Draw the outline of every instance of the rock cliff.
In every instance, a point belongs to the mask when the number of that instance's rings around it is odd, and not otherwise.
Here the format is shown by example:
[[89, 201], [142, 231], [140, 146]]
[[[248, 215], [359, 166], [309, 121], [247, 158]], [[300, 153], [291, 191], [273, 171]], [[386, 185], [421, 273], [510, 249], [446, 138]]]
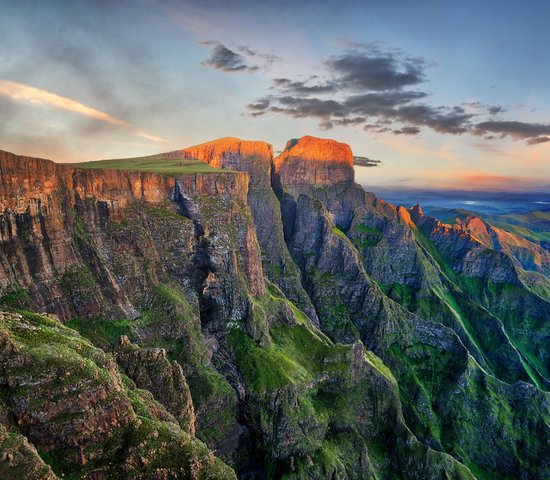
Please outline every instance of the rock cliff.
[[236, 138], [223, 138], [215, 141], [167, 153], [170, 158], [180, 158], [197, 159], [216, 167], [247, 172], [250, 176], [250, 182], [248, 194], [248, 202], [253, 214], [257, 237], [261, 247], [263, 264], [267, 277], [282, 289], [284, 293], [304, 311], [314, 323], [318, 323], [318, 319], [311, 302], [304, 291], [299, 278], [299, 273], [288, 252], [284, 239], [280, 206], [272, 187], [272, 172], [274, 168], [273, 147], [265, 142], [243, 140]]
[[313, 186], [319, 188], [331, 186], [341, 182], [354, 182], [353, 155], [349, 146], [329, 139], [321, 139], [309, 136], [298, 139], [290, 140], [281, 154], [275, 159], [275, 168], [283, 186], [288, 186], [288, 190], [291, 194], [294, 189], [299, 190], [306, 186]]
[[410, 210], [386, 204], [354, 183], [351, 148], [335, 141], [307, 137], [291, 141], [276, 160], [268, 143], [225, 139], [149, 158], [147, 171], [140, 170], [143, 159], [125, 159], [76, 167], [4, 153], [0, 154], [0, 460], [0, 474], [33, 478], [236, 478], [302, 478], [432, 479], [543, 478], [550, 467], [545, 452], [550, 448], [548, 376], [548, 298], [534, 292], [516, 258], [470, 226], [449, 226], [425, 216], [419, 207]]

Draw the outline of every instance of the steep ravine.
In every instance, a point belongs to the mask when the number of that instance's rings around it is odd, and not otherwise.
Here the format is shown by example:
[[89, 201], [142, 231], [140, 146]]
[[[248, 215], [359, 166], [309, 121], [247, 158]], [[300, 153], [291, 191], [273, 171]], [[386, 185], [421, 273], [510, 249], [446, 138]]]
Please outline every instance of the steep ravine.
[[[81, 169], [4, 153], [0, 154], [0, 331], [2, 335], [0, 390], [0, 460], [0, 473], [17, 478], [205, 478], [267, 478], [388, 479], [544, 478], [549, 468], [549, 400], [542, 376], [528, 369], [545, 363], [545, 352], [511, 344], [506, 330], [511, 324], [489, 299], [493, 288], [477, 298], [469, 290], [462, 270], [450, 262], [413, 213], [378, 202], [354, 183], [351, 149], [337, 142], [308, 137], [290, 141], [284, 153], [274, 160], [270, 144], [228, 138], [163, 155], [171, 160], [196, 158], [220, 170], [165, 175], [123, 170]], [[525, 300], [515, 306], [515, 319], [524, 323], [535, 308]], [[537, 316], [532, 338], [544, 336], [545, 321]], [[29, 312], [52, 312], [57, 318]], [[109, 441], [100, 440], [107, 428]]]

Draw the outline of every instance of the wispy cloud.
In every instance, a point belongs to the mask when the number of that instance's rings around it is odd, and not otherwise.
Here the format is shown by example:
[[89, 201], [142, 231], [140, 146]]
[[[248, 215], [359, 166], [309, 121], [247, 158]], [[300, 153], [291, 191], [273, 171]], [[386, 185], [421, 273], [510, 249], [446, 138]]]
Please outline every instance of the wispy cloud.
[[123, 127], [130, 130], [135, 134], [147, 140], [163, 144], [166, 140], [156, 136], [151, 135], [133, 126], [127, 122], [102, 111], [81, 103], [73, 99], [66, 97], [28, 85], [16, 82], [5, 80], [0, 80], [0, 95], [8, 98], [14, 101], [43, 106], [56, 108], [68, 111], [116, 126]]

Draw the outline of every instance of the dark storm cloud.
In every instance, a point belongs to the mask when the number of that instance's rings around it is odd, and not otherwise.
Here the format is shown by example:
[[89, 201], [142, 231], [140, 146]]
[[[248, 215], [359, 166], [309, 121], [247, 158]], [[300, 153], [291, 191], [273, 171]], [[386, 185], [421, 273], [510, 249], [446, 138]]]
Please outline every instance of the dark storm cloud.
[[330, 72], [334, 72], [341, 86], [353, 91], [376, 91], [393, 90], [418, 84], [423, 82], [425, 78], [424, 70], [426, 62], [421, 58], [412, 58], [400, 59], [397, 54], [389, 53], [378, 55], [362, 51], [354, 51], [329, 59], [326, 63]]
[[275, 88], [290, 94], [298, 95], [321, 94], [332, 93], [337, 90], [337, 85], [330, 83], [318, 85], [307, 85], [307, 82], [297, 81], [293, 81], [287, 78], [277, 78], [272, 80]]
[[403, 52], [396, 50], [383, 50], [378, 44], [350, 44], [353, 49], [328, 59], [323, 64], [322, 82], [315, 75], [304, 81], [285, 77], [273, 79], [271, 89], [274, 94], [247, 105], [251, 115], [255, 117], [270, 113], [281, 113], [296, 118], [315, 118], [319, 120], [319, 127], [325, 130], [340, 126], [355, 126], [362, 125], [364, 130], [377, 133], [391, 132], [397, 135], [419, 135], [424, 128], [444, 134], [460, 135], [468, 133], [490, 139], [497, 137], [509, 137], [515, 140], [526, 140], [529, 146], [550, 141], [550, 125], [496, 120], [500, 114], [506, 111], [502, 106], [485, 104], [479, 101], [465, 102], [460, 106], [434, 106], [429, 103], [429, 94], [418, 86], [426, 80], [426, 63], [423, 58], [406, 56]]
[[475, 128], [477, 133], [483, 135], [489, 133], [497, 134], [503, 137], [505, 136], [509, 136], [515, 139], [528, 139], [548, 135], [550, 135], [550, 124], [530, 123], [515, 121], [487, 121], [476, 124]]
[[244, 57], [241, 55], [231, 50], [221, 43], [217, 43], [210, 41], [201, 42], [201, 43], [212, 47], [211, 55], [207, 60], [203, 62], [204, 65], [208, 65], [225, 72], [253, 71], [258, 70], [259, 67], [255, 65], [248, 65]]

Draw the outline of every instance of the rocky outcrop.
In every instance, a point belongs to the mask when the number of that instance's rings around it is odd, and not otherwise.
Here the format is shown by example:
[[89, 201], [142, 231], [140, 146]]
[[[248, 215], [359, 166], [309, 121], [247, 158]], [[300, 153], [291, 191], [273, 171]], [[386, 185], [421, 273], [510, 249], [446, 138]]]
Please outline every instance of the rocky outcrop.
[[[164, 408], [138, 390], [133, 389], [120, 375], [112, 358], [54, 319], [34, 314], [21, 314], [0, 312], [0, 388], [9, 413], [10, 428], [16, 428], [47, 460], [60, 477], [69, 474], [78, 478], [174, 478], [178, 475], [217, 478], [235, 478], [231, 470], [209, 452], [205, 446], [180, 429], [176, 423], [168, 422], [155, 415], [156, 411], [167, 413]], [[48, 469], [32, 458], [24, 461], [13, 453], [11, 465], [15, 469], [14, 460], [20, 460], [20, 468], [33, 468], [34, 472], [48, 478]], [[19, 453], [32, 454], [33, 447], [20, 440]]]
[[257, 237], [261, 248], [264, 271], [269, 279], [282, 289], [286, 296], [294, 302], [317, 324], [318, 320], [316, 313], [300, 282], [299, 273], [288, 252], [284, 239], [280, 205], [272, 188], [273, 147], [265, 142], [244, 140], [236, 138], [223, 138], [215, 141], [167, 153], [170, 158], [198, 159], [215, 167], [248, 172], [250, 179], [248, 194], [248, 203], [253, 215]]
[[[372, 352], [367, 351], [360, 341], [351, 345], [333, 344], [328, 338], [297, 317], [294, 322], [274, 324], [270, 330], [271, 344], [263, 347], [242, 332], [234, 331], [230, 337], [235, 349], [235, 363], [241, 372], [249, 397], [244, 413], [255, 427], [251, 441], [246, 445], [239, 471], [243, 477], [260, 477], [265, 468], [271, 478], [356, 478], [381, 479], [402, 478], [433, 479], [442, 477], [451, 479], [474, 478], [469, 470], [446, 454], [435, 452], [418, 442], [404, 424], [396, 382], [390, 372]], [[274, 292], [271, 299], [262, 302], [263, 308], [271, 311], [284, 305]]]
[[162, 404], [176, 418], [182, 429], [191, 435], [195, 435], [195, 415], [190, 391], [181, 367], [176, 361], [169, 363], [165, 349], [142, 349], [131, 343], [127, 336], [121, 336], [119, 343], [119, 347], [116, 353], [117, 363], [122, 366], [125, 372], [135, 383], [137, 387], [150, 391], [158, 402]]
[[59, 479], [51, 469], [40, 457], [33, 445], [29, 443], [25, 437], [18, 433], [9, 432], [6, 427], [0, 424], [0, 478], [11, 479], [55, 480]]
[[[248, 173], [229, 171], [175, 176], [111, 170], [80, 170], [61, 166], [59, 177], [63, 182], [59, 188], [48, 187], [47, 175], [42, 176], [40, 167], [34, 180], [28, 159], [9, 155], [9, 162], [1, 163], [4, 178], [17, 185], [18, 169], [31, 176], [12, 198], [8, 195], [0, 208], [0, 222], [3, 226], [0, 253], [0, 298], [9, 304], [12, 290], [32, 299], [35, 308], [57, 314], [65, 321], [76, 317], [103, 324], [108, 332], [121, 318], [133, 319], [132, 339], [151, 347], [169, 344], [176, 352], [194, 396], [199, 437], [210, 440], [213, 447], [230, 456], [236, 450], [241, 429], [236, 417], [236, 395], [228, 383], [213, 367], [214, 363], [222, 364], [225, 336], [233, 323], [249, 321], [254, 298], [266, 294], [260, 251], [252, 216], [247, 204], [249, 180]], [[118, 339], [94, 334], [94, 339], [105, 348], [110, 348]], [[53, 162], [44, 161], [50, 169], [57, 168]], [[77, 327], [88, 329], [83, 319]]]
[[295, 203], [300, 194], [305, 194], [322, 202], [331, 214], [336, 225], [346, 231], [352, 222], [355, 210], [361, 206], [363, 202], [364, 192], [360, 186], [354, 183], [353, 156], [348, 145], [330, 140], [307, 136], [300, 139], [289, 141], [286, 148], [275, 160], [275, 167], [274, 184], [278, 190], [282, 205], [284, 216], [290, 218], [294, 215]]
[[284, 188], [291, 193], [296, 191], [303, 192], [303, 188], [312, 186], [316, 188], [328, 187], [341, 182], [354, 182], [353, 155], [349, 145], [341, 143], [328, 139], [322, 139], [308, 136], [297, 139], [290, 140], [283, 151], [275, 160], [275, 169]]
[[479, 240], [487, 247], [495, 250], [504, 252], [512, 258], [518, 266], [524, 269], [550, 275], [550, 253], [539, 245], [519, 236], [496, 227], [481, 219], [480, 217], [469, 216], [464, 219], [457, 219], [457, 223]]
[[[292, 176], [287, 176], [281, 180], [282, 188], [291, 193], [282, 197], [286, 236], [291, 254], [302, 271], [303, 281], [319, 315], [321, 328], [335, 340], [349, 342], [359, 338], [388, 364], [396, 375], [403, 394], [408, 400], [404, 413], [417, 436], [435, 448], [454, 451], [448, 441], [436, 433], [442, 426], [436, 424], [445, 419], [446, 429], [459, 437], [464, 434], [462, 419], [470, 417], [477, 408], [490, 409], [493, 401], [486, 397], [480, 407], [476, 381], [493, 382], [476, 363], [472, 366], [466, 344], [480, 363], [510, 381], [524, 380], [539, 384], [545, 379], [524, 366], [524, 359], [509, 340], [501, 322], [461, 291], [456, 277], [475, 270], [492, 281], [504, 282], [518, 277], [512, 261], [504, 254], [492, 251], [459, 227], [449, 229], [442, 225], [424, 231], [427, 221], [419, 207], [408, 210], [380, 202], [373, 195], [355, 193], [359, 188], [343, 181], [318, 190], [309, 183], [292, 182]], [[512, 452], [516, 441], [510, 437], [479, 453], [479, 445], [459, 454], [462, 459], [471, 458], [490, 469], [527, 474]], [[390, 302], [369, 278], [368, 270], [377, 281], [402, 287], [399, 300], [426, 315], [426, 320], [409, 314]], [[454, 397], [448, 393], [471, 377], [473, 368], [476, 380], [467, 381], [460, 408], [449, 418], [446, 413]], [[501, 413], [508, 411], [520, 389], [519, 385], [506, 391], [497, 383], [490, 387], [505, 405]], [[539, 473], [547, 467], [528, 454], [525, 458]], [[442, 376], [435, 391], [433, 382], [423, 377], [426, 372]], [[497, 450], [508, 460], [497, 465], [491, 459]], [[529, 394], [526, 401], [535, 411], [537, 400]], [[441, 374], [429, 367], [439, 357]], [[476, 428], [475, 422], [469, 422], [468, 438]], [[546, 405], [546, 396], [537, 390], [536, 396]], [[343, 205], [347, 207], [349, 223], [344, 222]], [[531, 306], [521, 313], [527, 320]], [[485, 432], [478, 432], [472, 436], [483, 437]], [[494, 429], [500, 421], [493, 417]], [[535, 448], [544, 448], [545, 440]], [[444, 259], [449, 259], [450, 271]], [[426, 304], [437, 307], [424, 308]]]
[[[540, 478], [547, 472], [549, 401], [544, 382], [546, 323], [540, 318], [545, 304], [524, 286], [524, 277], [505, 253], [493, 251], [464, 228], [445, 226], [424, 216], [419, 206], [410, 210], [381, 202], [354, 183], [347, 145], [307, 137], [294, 142], [274, 161], [268, 144], [227, 139], [168, 154], [171, 169], [176, 158], [198, 158], [218, 169], [198, 168], [206, 173], [158, 174], [122, 170], [78, 169], [4, 154], [1, 182], [10, 192], [2, 197], [0, 269], [0, 303], [15, 310], [4, 314], [0, 350], [0, 422], [32, 444], [58, 476], [132, 478], [231, 478], [232, 473], [192, 436], [193, 410], [196, 435], [245, 478], [474, 478], [478, 471], [490, 477]], [[21, 308], [55, 311], [67, 322], [23, 312]], [[67, 327], [78, 329], [102, 351]]]
[[207, 163], [216, 168], [222, 168], [248, 172], [250, 176], [250, 182], [254, 185], [261, 185], [267, 188], [270, 184], [271, 168], [273, 156], [273, 149], [271, 145], [265, 142], [257, 141], [242, 140], [238, 138], [222, 138], [215, 141], [206, 143], [167, 153], [165, 155], [170, 158], [175, 158], [196, 159]]
[[505, 253], [502, 249], [494, 250], [486, 244], [487, 239], [481, 234], [483, 241], [476, 237], [471, 230], [461, 225], [450, 225], [444, 224], [433, 218], [418, 213], [412, 217], [429, 243], [435, 247], [442, 263], [449, 268], [449, 275], [456, 284], [482, 306], [498, 317], [505, 327], [506, 332], [514, 347], [520, 350], [524, 361], [529, 362], [534, 375], [546, 388], [550, 387], [550, 352], [547, 346], [550, 333], [550, 326], [543, 320], [550, 317], [550, 302], [533, 292], [523, 282], [524, 275], [517, 268], [513, 257]]
[[[0, 286], [15, 284], [29, 289], [39, 308], [57, 314], [64, 319], [79, 315], [95, 315], [102, 313], [127, 316], [136, 312], [112, 269], [104, 266], [110, 250], [104, 242], [99, 251], [82, 244], [103, 239], [108, 222], [126, 222], [134, 215], [133, 210], [140, 201], [151, 208], [162, 207], [171, 199], [181, 212], [191, 217], [187, 203], [191, 204], [196, 197], [230, 199], [234, 203], [246, 202], [248, 190], [248, 176], [244, 173], [220, 173], [185, 175], [178, 178], [148, 173], [107, 170], [78, 170], [49, 161], [16, 156], [4, 152], [0, 159], [2, 194], [0, 201], [0, 241], [2, 247], [0, 258]], [[245, 221], [240, 223], [239, 256], [234, 259], [236, 268], [244, 271], [248, 289], [254, 295], [262, 295], [265, 289], [259, 250], [253, 226]], [[84, 299], [74, 281], [87, 283]], [[112, 304], [112, 312], [104, 312], [105, 304]], [[99, 285], [95, 289], [93, 276]]]

